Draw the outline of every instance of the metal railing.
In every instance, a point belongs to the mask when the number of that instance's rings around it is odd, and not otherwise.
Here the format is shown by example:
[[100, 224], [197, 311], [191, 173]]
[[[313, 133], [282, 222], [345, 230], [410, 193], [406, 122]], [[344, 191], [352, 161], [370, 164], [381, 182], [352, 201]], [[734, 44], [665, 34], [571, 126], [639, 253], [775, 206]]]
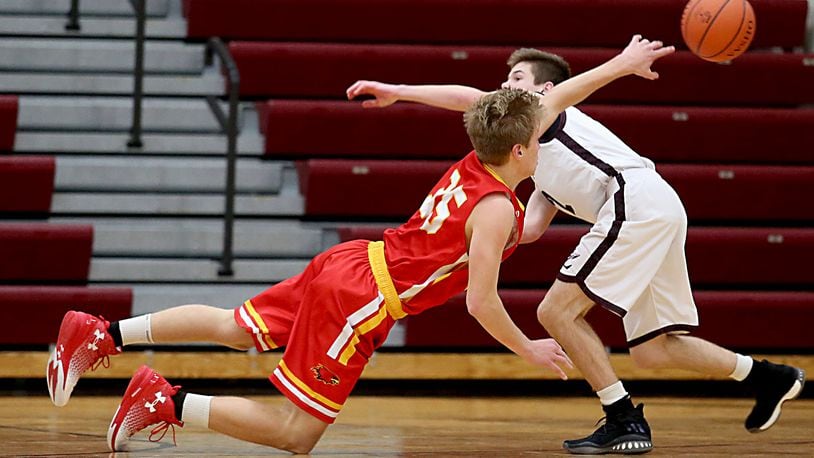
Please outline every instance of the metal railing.
[[[134, 11], [136, 18], [136, 25], [134, 71], [133, 75], [134, 81], [132, 119], [130, 134], [127, 146], [133, 148], [141, 148], [143, 144], [141, 139], [142, 127], [142, 111], [144, 68], [144, 52], [146, 9], [146, 0], [128, 0]], [[67, 14], [68, 20], [65, 26], [66, 30], [81, 31], [80, 16], [80, 0], [72, 0], [70, 9]]]
[[221, 264], [218, 274], [222, 276], [233, 276], [232, 264], [233, 260], [233, 236], [236, 164], [237, 154], [237, 124], [240, 77], [238, 69], [228, 49], [220, 38], [214, 37], [208, 40], [205, 50], [205, 65], [210, 66], [214, 63], [213, 54], [217, 54], [225, 68], [228, 88], [227, 93], [229, 101], [228, 116], [224, 114], [216, 96], [208, 95], [207, 101], [222, 130], [227, 136], [227, 158], [225, 199], [223, 251], [221, 259]]
[[[233, 276], [233, 240], [237, 145], [237, 125], [240, 77], [237, 66], [227, 48], [220, 38], [214, 37], [208, 40], [205, 50], [205, 65], [210, 66], [215, 62], [213, 58], [216, 53], [225, 67], [228, 87], [227, 94], [229, 101], [228, 115], [224, 114], [216, 96], [208, 95], [207, 102], [219, 124], [222, 132], [227, 135], [226, 168], [226, 182], [224, 194], [225, 203], [224, 216], [223, 247], [218, 274], [222, 276]], [[128, 147], [139, 148], [143, 146], [141, 139], [142, 127], [141, 123], [142, 111], [144, 67], [144, 52], [146, 9], [146, 0], [128, 0], [136, 13], [136, 39], [134, 74], [133, 111], [130, 139], [127, 143]], [[70, 30], [81, 30], [79, 0], [72, 0], [65, 29]]]

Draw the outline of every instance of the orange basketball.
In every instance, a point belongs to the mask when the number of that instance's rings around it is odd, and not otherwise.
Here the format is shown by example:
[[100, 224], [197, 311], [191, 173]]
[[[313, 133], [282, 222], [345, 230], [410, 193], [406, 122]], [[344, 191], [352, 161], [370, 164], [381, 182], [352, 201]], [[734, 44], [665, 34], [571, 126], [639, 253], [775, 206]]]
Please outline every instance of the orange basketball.
[[690, 50], [702, 59], [714, 62], [720, 62], [734, 59], [747, 50], [754, 36], [756, 27], [754, 12], [750, 3], [746, 0], [690, 0], [684, 9], [681, 20], [681, 30], [684, 41]]

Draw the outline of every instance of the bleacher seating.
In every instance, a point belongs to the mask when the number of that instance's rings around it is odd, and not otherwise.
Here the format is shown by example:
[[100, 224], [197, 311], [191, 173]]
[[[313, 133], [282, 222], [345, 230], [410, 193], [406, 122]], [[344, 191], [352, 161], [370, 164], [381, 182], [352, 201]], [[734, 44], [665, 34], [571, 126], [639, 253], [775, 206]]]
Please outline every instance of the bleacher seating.
[[19, 104], [17, 96], [0, 95], [0, 151], [11, 151], [14, 145], [17, 126], [18, 105]]
[[55, 158], [48, 156], [12, 156], [0, 155], [0, 211], [15, 214], [46, 214], [50, 211], [54, 186], [55, 166]]
[[[241, 73], [241, 97], [309, 98], [342, 98], [347, 87], [359, 78], [408, 84], [449, 83], [463, 84], [486, 90], [497, 89], [507, 73], [506, 59], [515, 48], [476, 46], [359, 45], [267, 42], [230, 42], [229, 48]], [[662, 76], [656, 82], [628, 77], [596, 92], [590, 99], [592, 103], [633, 103], [717, 105], [722, 106], [795, 106], [814, 103], [814, 86], [808, 83], [814, 79], [814, 55], [759, 52], [747, 53], [727, 65], [714, 64], [701, 60], [687, 51], [679, 51], [660, 60], [654, 67]], [[574, 73], [579, 73], [603, 62], [617, 53], [618, 49], [546, 48], [568, 59]]]
[[[793, 351], [814, 348], [814, 335], [810, 331], [810, 324], [814, 319], [814, 292], [702, 291], [696, 291], [694, 295], [699, 314], [701, 326], [692, 334], [733, 349], [753, 349]], [[499, 347], [498, 343], [494, 341], [466, 311], [465, 295], [458, 295], [445, 305], [405, 319], [405, 342], [407, 347]], [[502, 290], [500, 294], [512, 318], [529, 337], [542, 338], [548, 336], [536, 319], [536, 307], [545, 295], [545, 290]], [[614, 315], [597, 307], [589, 312], [587, 318], [606, 346], [616, 350], [627, 348], [620, 319]], [[733, 325], [733, 320], [737, 320], [737, 325]]]
[[39, 345], [52, 343], [57, 335], [62, 318], [67, 310], [79, 310], [103, 316], [109, 320], [117, 320], [131, 315], [132, 292], [130, 288], [112, 287], [60, 286], [0, 286], [0, 319], [9, 324], [0, 336], [0, 345]]
[[[686, 253], [690, 277], [696, 287], [739, 288], [789, 288], [814, 289], [814, 269], [809, 268], [808, 259], [814, 258], [814, 228], [741, 228], [689, 227], [687, 236]], [[588, 225], [554, 225], [536, 242], [520, 247], [501, 267], [500, 286], [506, 288], [538, 287], [551, 284], [562, 264], [588, 229]], [[340, 227], [338, 231], [341, 242], [356, 239], [380, 240], [385, 226], [356, 225]]]
[[[627, 41], [634, 32], [657, 38], [669, 43], [682, 44], [678, 22], [687, 0], [618, 0], [610, 2], [597, 2], [593, 0], [514, 0], [509, 4], [496, 0], [438, 0], [417, 2], [412, 0], [390, 0], [384, 3], [373, 0], [348, 0], [340, 2], [328, 0], [233, 0], [229, 1], [185, 0], [188, 38], [204, 39], [210, 36], [220, 36], [225, 38], [272, 41], [305, 41], [320, 42], [489, 44], [539, 46], [618, 47]], [[751, 0], [759, 23], [753, 44], [755, 48], [774, 47], [794, 48], [802, 46], [805, 36], [806, 0], [785, 1]]]
[[4, 283], [85, 283], [88, 277], [92, 249], [93, 229], [91, 225], [67, 225], [47, 223], [0, 223], [0, 258], [7, 260], [0, 265], [0, 280]]
[[[808, 222], [814, 218], [814, 166], [800, 166], [692, 165], [669, 164], [658, 166], [658, 170], [677, 191], [684, 202], [691, 221], [770, 222], [774, 220]], [[431, 187], [451, 163], [446, 161], [351, 160], [329, 159], [310, 159], [298, 163], [301, 191], [305, 199], [306, 216], [321, 217], [349, 216], [354, 217], [407, 217], [416, 210]]]
[[[814, 110], [795, 109], [655, 106], [622, 106], [585, 104], [581, 109], [614, 131], [638, 152], [658, 162], [707, 163], [790, 163], [807, 164], [814, 163], [814, 151], [803, 149], [800, 145], [814, 144]], [[385, 159], [389, 158], [456, 159], [471, 147], [463, 126], [461, 113], [411, 103], [398, 103], [384, 109], [363, 109], [360, 103], [326, 100], [283, 100], [275, 99], [258, 104], [262, 130], [265, 135], [265, 152], [269, 158], [358, 157]]]

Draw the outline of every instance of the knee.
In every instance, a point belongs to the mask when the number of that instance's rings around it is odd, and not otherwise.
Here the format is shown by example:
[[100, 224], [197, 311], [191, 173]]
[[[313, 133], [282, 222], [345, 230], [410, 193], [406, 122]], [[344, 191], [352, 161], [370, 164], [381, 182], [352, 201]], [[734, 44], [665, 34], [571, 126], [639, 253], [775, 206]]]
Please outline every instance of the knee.
[[246, 331], [235, 322], [231, 315], [223, 317], [218, 327], [218, 336], [217, 340], [222, 344], [234, 349], [243, 351], [247, 351], [255, 347], [253, 340]]

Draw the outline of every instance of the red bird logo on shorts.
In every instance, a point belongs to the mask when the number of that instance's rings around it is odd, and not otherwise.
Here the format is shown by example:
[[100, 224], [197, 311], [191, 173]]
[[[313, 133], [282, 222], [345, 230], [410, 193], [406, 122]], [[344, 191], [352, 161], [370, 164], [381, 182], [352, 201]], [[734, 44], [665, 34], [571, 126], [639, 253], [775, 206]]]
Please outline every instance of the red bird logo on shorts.
[[313, 374], [315, 379], [324, 383], [330, 385], [334, 386], [340, 384], [340, 379], [337, 375], [333, 373], [322, 364], [317, 364], [310, 369]]

